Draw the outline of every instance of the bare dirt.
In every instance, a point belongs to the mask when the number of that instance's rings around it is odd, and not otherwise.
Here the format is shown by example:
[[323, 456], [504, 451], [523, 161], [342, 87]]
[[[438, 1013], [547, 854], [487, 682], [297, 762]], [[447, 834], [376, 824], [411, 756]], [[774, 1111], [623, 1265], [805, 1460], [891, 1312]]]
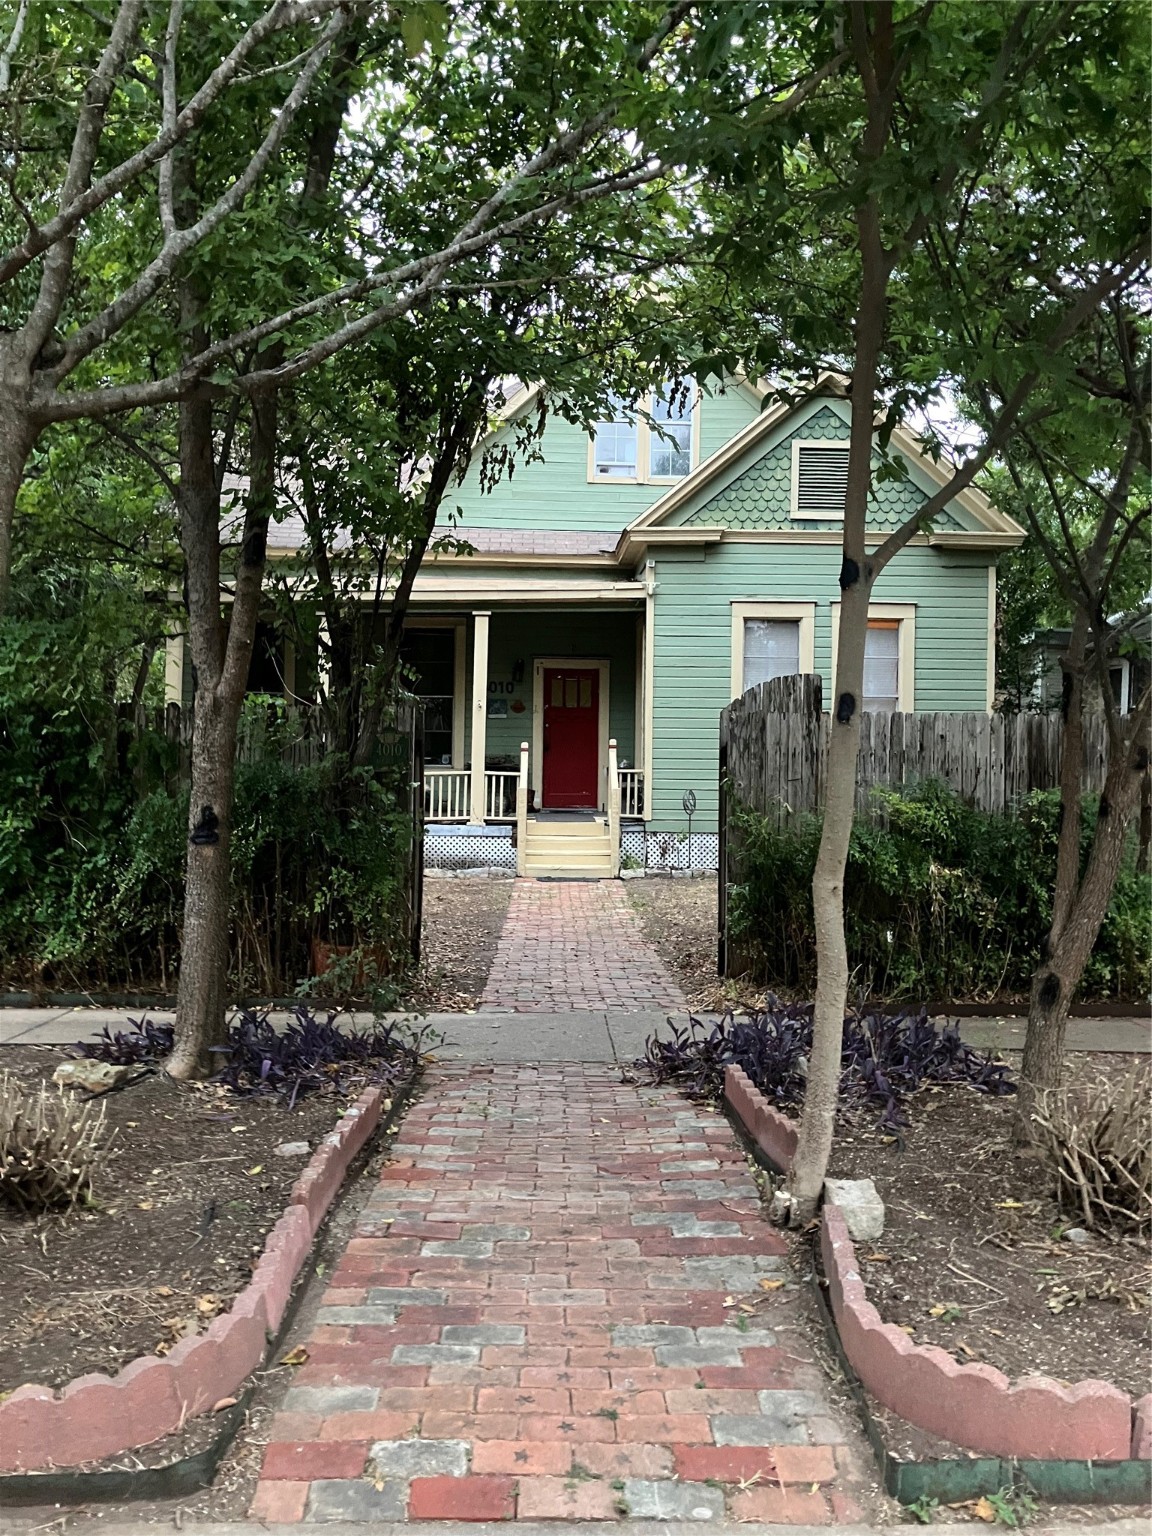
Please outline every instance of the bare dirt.
[[[1062, 1235], [1081, 1224], [1056, 1206], [1053, 1181], [1041, 1160], [1015, 1153], [1009, 1140], [1014, 1098], [993, 1098], [966, 1087], [925, 1089], [910, 1104], [911, 1127], [894, 1137], [870, 1126], [864, 1117], [838, 1137], [833, 1154], [834, 1175], [873, 1178], [886, 1207], [886, 1227], [881, 1241], [855, 1245], [869, 1296], [887, 1321], [905, 1329], [917, 1343], [937, 1345], [962, 1363], [987, 1362], [1011, 1377], [1042, 1374], [1068, 1385], [1087, 1378], [1106, 1380], [1135, 1396], [1145, 1394], [1152, 1371], [1149, 1245], [1133, 1238], [1097, 1233], [1079, 1244]], [[1124, 1077], [1132, 1068], [1132, 1057], [1078, 1054], [1070, 1058], [1077, 1079]]]
[[426, 879], [423, 898], [422, 959], [407, 1005], [429, 1012], [467, 1012], [477, 1007], [493, 962], [511, 896], [512, 880], [480, 879]]
[[[6, 1281], [0, 1292], [0, 1393], [29, 1382], [57, 1388], [87, 1371], [115, 1372], [137, 1355], [166, 1352], [175, 1342], [207, 1328], [248, 1282], [267, 1233], [279, 1218], [307, 1156], [278, 1157], [273, 1148], [294, 1140], [316, 1145], [345, 1107], [334, 1096], [309, 1097], [288, 1112], [274, 1099], [238, 1098], [210, 1085], [178, 1084], [159, 1074], [103, 1098], [112, 1154], [94, 1183], [93, 1203], [61, 1216], [29, 1218], [0, 1205], [0, 1265]], [[0, 1067], [35, 1086], [70, 1055], [57, 1047], [6, 1047]]]

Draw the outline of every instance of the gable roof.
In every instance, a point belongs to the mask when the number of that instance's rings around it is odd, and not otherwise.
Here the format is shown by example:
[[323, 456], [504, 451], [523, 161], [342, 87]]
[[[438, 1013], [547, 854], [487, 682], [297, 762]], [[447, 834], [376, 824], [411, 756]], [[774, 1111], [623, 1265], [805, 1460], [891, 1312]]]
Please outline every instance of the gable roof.
[[[819, 399], [840, 400], [847, 398], [846, 380], [840, 374], [824, 373], [799, 401], [774, 400], [751, 422], [679, 482], [623, 531], [616, 549], [622, 562], [637, 556], [650, 544], [715, 542], [735, 535], [731, 529], [694, 520], [691, 526], [670, 521], [712, 485], [718, 490], [757, 462], [770, 438]], [[956, 495], [949, 505], [962, 511], [973, 526], [934, 529], [916, 539], [938, 547], [1008, 548], [1017, 546], [1026, 535], [1019, 524], [995, 507], [986, 495], [972, 485]], [[934, 487], [943, 487], [951, 477], [949, 468], [934, 461], [921, 438], [900, 426], [893, 431], [890, 444]], [[834, 524], [824, 531], [798, 526], [738, 536], [802, 542], [841, 542], [840, 529]], [[887, 532], [877, 529], [869, 533], [879, 543]]]

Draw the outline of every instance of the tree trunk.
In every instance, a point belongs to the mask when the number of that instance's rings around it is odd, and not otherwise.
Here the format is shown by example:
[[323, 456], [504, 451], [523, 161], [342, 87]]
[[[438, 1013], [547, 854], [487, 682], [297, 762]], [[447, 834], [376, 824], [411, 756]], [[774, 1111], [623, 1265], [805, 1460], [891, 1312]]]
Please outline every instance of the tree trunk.
[[190, 809], [183, 927], [174, 1050], [165, 1066], [170, 1075], [183, 1080], [208, 1076], [218, 1064], [211, 1049], [225, 1043], [230, 907], [230, 834], [238, 712], [207, 689], [197, 694], [193, 732]]
[[5, 346], [0, 337], [0, 618], [7, 610], [10, 593], [12, 549], [12, 534], [16, 502], [27, 462], [39, 433], [27, 405], [28, 383], [27, 369], [11, 345]]
[[788, 1189], [792, 1199], [791, 1219], [795, 1225], [809, 1221], [817, 1208], [832, 1148], [841, 1070], [842, 1041], [849, 975], [849, 965], [844, 926], [844, 876], [853, 825], [863, 671], [869, 584], [859, 579], [844, 590], [840, 616], [837, 667], [828, 754], [823, 825], [812, 887], [817, 957], [817, 977], [812, 1042], [798, 1144]]
[[1125, 751], [1114, 753], [1100, 798], [1098, 817], [1085, 871], [1066, 898], [1063, 925], [1049, 937], [1046, 954], [1033, 976], [1014, 1135], [1019, 1144], [1032, 1140], [1031, 1117], [1039, 1096], [1060, 1086], [1069, 1009], [1105, 917], [1123, 859], [1125, 846], [1147, 779], [1147, 748], [1141, 741], [1147, 730], [1147, 708], [1133, 719], [1134, 734]]
[[[224, 1043], [230, 874], [229, 846], [237, 714], [220, 697], [225, 638], [220, 595], [220, 504], [214, 455], [212, 406], [207, 400], [195, 398], [182, 403], [179, 414], [180, 489], [179, 494], [179, 533], [184, 556], [189, 645], [195, 676], [191, 777], [184, 913], [173, 1054], [166, 1065], [170, 1075], [183, 1079], [207, 1076], [212, 1068], [211, 1048]], [[198, 297], [185, 291], [185, 312], [194, 339]]]

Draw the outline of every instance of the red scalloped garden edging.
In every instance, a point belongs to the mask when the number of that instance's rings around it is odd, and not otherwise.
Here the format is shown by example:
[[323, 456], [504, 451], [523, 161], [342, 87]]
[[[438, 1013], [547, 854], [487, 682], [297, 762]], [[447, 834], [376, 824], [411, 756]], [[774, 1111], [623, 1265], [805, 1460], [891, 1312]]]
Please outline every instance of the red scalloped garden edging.
[[[832, 1313], [844, 1353], [865, 1388], [881, 1403], [909, 1423], [968, 1449], [1017, 1460], [1113, 1461], [1146, 1458], [1152, 1453], [1152, 1393], [1136, 1401], [1107, 1382], [1087, 1380], [1068, 1387], [1041, 1376], [1013, 1380], [985, 1364], [961, 1365], [941, 1348], [914, 1344], [900, 1328], [886, 1323], [868, 1298], [842, 1211], [828, 1202], [822, 1212], [821, 1251]], [[767, 1159], [783, 1172], [793, 1160], [798, 1133], [796, 1124], [768, 1103], [740, 1068], [729, 1066], [725, 1074], [724, 1100]]]
[[58, 1393], [41, 1385], [23, 1385], [0, 1404], [0, 1473], [22, 1473], [72, 1467], [143, 1446], [175, 1431], [234, 1391], [259, 1365], [284, 1316], [297, 1276], [351, 1162], [378, 1126], [385, 1103], [382, 1090], [374, 1087], [363, 1092], [319, 1145], [292, 1189], [287, 1209], [270, 1232], [251, 1281], [236, 1298], [230, 1311], [216, 1318], [204, 1334], [177, 1343], [165, 1357], [147, 1356], [132, 1361], [114, 1377], [96, 1372], [74, 1379]]

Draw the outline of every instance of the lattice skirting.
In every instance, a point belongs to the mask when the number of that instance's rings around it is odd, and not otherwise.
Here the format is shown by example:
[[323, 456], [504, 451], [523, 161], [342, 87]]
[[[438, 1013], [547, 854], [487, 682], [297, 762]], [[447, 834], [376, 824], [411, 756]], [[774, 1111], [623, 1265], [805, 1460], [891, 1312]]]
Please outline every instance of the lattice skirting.
[[[515, 872], [516, 854], [510, 825], [475, 828], [453, 824], [426, 825], [424, 837], [425, 868], [457, 871], [471, 869], [497, 869]], [[643, 827], [625, 825], [621, 832], [621, 856], [625, 867], [662, 871], [714, 871], [718, 866], [719, 839], [716, 834], [692, 833], [690, 845], [686, 834], [646, 831]]]
[[664, 833], [626, 826], [621, 833], [621, 856], [626, 866], [656, 870], [691, 870], [712, 871], [718, 868], [719, 842], [718, 834], [692, 833], [690, 844], [686, 834]]
[[457, 825], [431, 825], [425, 826], [424, 843], [425, 868], [451, 870], [474, 869], [503, 869], [514, 871], [516, 866], [516, 851], [512, 843], [512, 827], [506, 826], [468, 828]]

